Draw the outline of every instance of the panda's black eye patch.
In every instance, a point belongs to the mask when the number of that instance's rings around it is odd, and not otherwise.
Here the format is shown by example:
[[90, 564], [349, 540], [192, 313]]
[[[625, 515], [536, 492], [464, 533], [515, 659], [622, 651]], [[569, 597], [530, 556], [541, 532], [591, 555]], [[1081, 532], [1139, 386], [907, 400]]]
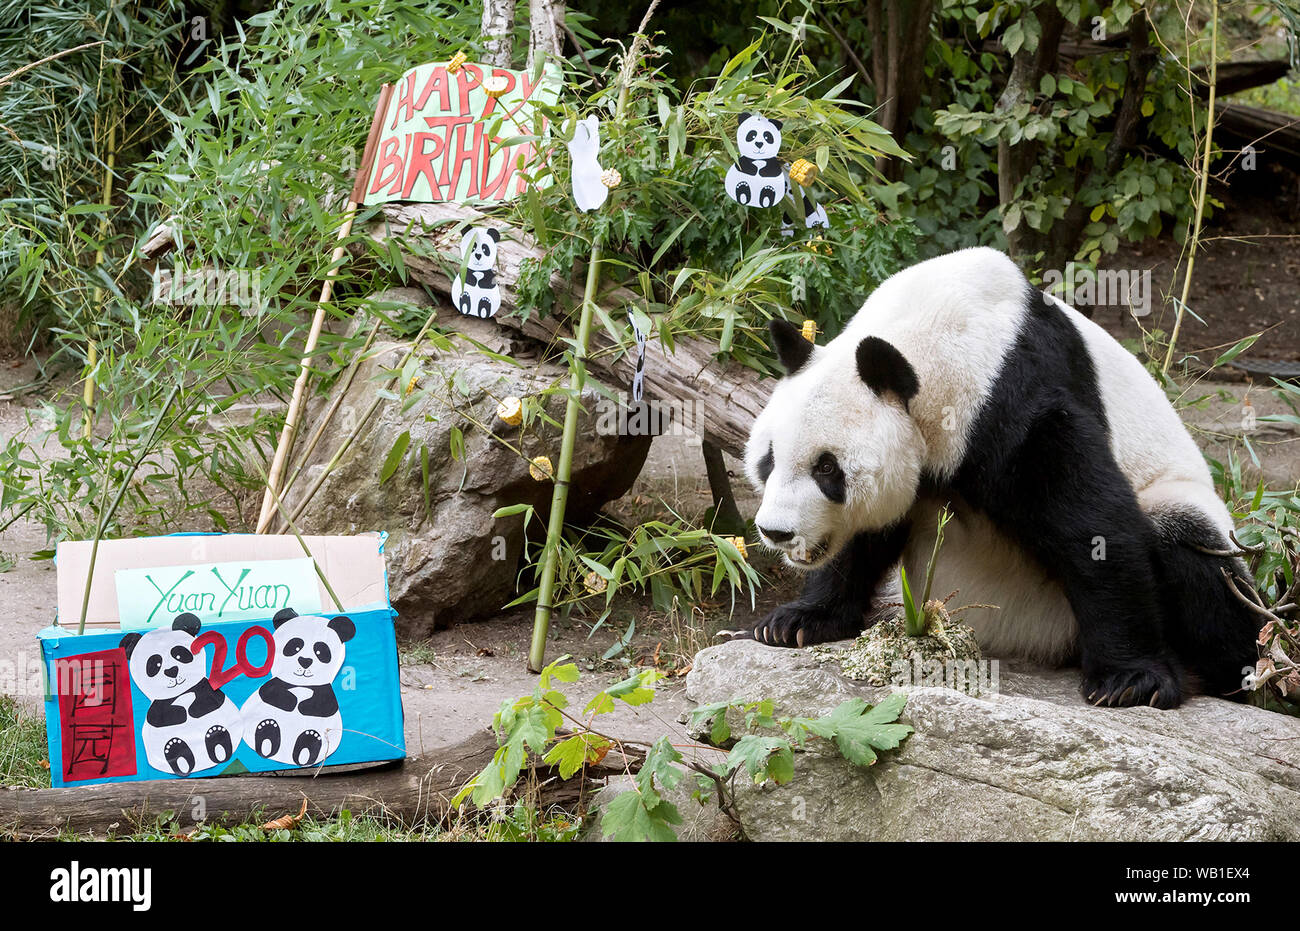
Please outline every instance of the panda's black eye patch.
[[332, 655], [328, 645], [322, 642], [317, 642], [314, 647], [314, 653], [321, 663], [328, 663]]
[[191, 650], [179, 645], [171, 649], [170, 654], [175, 660], [181, 663], [189, 663], [193, 661], [194, 655]]
[[837, 503], [844, 503], [846, 496], [845, 476], [835, 456], [829, 452], [822, 452], [812, 465], [812, 476], [818, 487], [828, 499]]
[[773, 137], [770, 133], [764, 132], [764, 140], [769, 143], [773, 142]]
[[769, 449], [765, 455], [761, 458], [757, 464], [757, 473], [761, 482], [766, 483], [771, 474], [774, 469], [774, 454], [772, 446], [769, 444]]
[[283, 655], [288, 656], [294, 656], [304, 648], [305, 644], [301, 638], [293, 638], [285, 644], [283, 651]]
[[163, 661], [161, 656], [157, 654], [153, 654], [148, 660], [146, 664], [146, 672], [149, 677], [155, 677], [161, 669]]
[[746, 135], [746, 141], [753, 142], [756, 137], [757, 133], [752, 130]]

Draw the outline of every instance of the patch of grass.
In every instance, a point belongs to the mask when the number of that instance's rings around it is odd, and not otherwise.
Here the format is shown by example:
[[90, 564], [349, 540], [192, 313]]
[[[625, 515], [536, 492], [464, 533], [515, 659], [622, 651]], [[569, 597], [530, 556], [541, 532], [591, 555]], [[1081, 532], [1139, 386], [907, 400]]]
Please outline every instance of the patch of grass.
[[434, 664], [438, 654], [430, 641], [420, 641], [416, 642], [409, 642], [401, 646], [399, 650], [399, 666]]
[[50, 784], [45, 728], [43, 717], [30, 711], [10, 696], [0, 696], [0, 786], [13, 786], [27, 788], [48, 788]]

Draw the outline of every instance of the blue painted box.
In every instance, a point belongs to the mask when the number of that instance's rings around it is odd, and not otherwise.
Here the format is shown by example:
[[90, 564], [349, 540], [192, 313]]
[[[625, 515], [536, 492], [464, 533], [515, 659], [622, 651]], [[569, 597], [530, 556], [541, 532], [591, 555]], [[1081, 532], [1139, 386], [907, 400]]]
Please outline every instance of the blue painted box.
[[[381, 576], [383, 535], [367, 535], [374, 547], [358, 559], [356, 538], [306, 538], [320, 548], [315, 564], [335, 563], [337, 583], [321, 602], [336, 608], [299, 616], [290, 604], [261, 619], [221, 620], [214, 607], [204, 616], [190, 612], [153, 619], [148, 627], [119, 617], [113, 630], [98, 626], [76, 634], [80, 614], [38, 634], [47, 682], [45, 707], [52, 782], [58, 786], [269, 771], [394, 760], [405, 756], [393, 609], [388, 604], [386, 578], [374, 579], [376, 552]], [[111, 588], [116, 572], [156, 565], [163, 552], [175, 553], [167, 568], [229, 562], [242, 551], [249, 564], [290, 554], [284, 539], [205, 535], [102, 542], [94, 577]], [[61, 550], [84, 590], [83, 553], [75, 544]], [[96, 591], [96, 624], [105, 626], [112, 592]], [[360, 601], [381, 591], [381, 600]], [[156, 541], [171, 541], [165, 550]]]

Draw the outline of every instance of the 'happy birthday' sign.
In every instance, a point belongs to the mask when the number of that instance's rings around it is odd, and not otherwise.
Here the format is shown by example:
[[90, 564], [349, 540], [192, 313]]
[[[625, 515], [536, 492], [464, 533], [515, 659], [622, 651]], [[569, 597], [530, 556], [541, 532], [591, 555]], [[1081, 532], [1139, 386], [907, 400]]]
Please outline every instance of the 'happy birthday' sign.
[[[538, 152], [533, 134], [533, 107], [538, 100], [552, 106], [557, 102], [561, 85], [560, 68], [548, 62], [536, 82], [525, 72], [466, 63], [452, 74], [445, 63], [424, 64], [406, 72], [394, 87], [384, 113], [364, 193], [364, 205], [398, 201], [436, 202], [449, 201], [468, 204], [490, 204], [510, 199], [526, 189], [527, 183], [520, 171], [532, 170]], [[484, 79], [504, 80], [504, 92], [494, 98], [484, 88]], [[549, 175], [538, 186], [548, 185]]]

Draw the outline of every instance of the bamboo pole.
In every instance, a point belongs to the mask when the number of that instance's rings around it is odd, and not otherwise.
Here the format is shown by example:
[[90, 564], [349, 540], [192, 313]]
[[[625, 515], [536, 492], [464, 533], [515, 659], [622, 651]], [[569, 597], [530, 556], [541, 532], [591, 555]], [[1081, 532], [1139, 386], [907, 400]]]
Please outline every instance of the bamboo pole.
[[[544, 666], [546, 642], [552, 610], [551, 599], [553, 595], [569, 487], [581, 392], [585, 383], [586, 361], [593, 311], [599, 280], [602, 245], [598, 232], [594, 237], [588, 264], [586, 283], [571, 371], [571, 390], [567, 399], [560, 457], [557, 465], [546, 541], [544, 547], [535, 618], [527, 665], [530, 672], [539, 673]], [[633, 71], [644, 42], [644, 32], [660, 0], [652, 0], [638, 28], [636, 37], [625, 55], [619, 75], [620, 85], [614, 121], [618, 125], [623, 118]]]
[[275, 500], [292, 447], [311, 372], [311, 364], [323, 326], [327, 304], [331, 298], [334, 283], [347, 252], [347, 242], [360, 203], [364, 198], [364, 191], [382, 122], [392, 90], [392, 85], [385, 84], [381, 89], [362, 158], [321, 290], [303, 353], [283, 427], [266, 481], [266, 487], [256, 529], [257, 534], [266, 533], [276, 510]]
[[1205, 138], [1199, 182], [1200, 188], [1197, 199], [1192, 232], [1189, 242], [1188, 262], [1174, 324], [1161, 371], [1162, 375], [1168, 372], [1181, 327], [1190, 292], [1196, 252], [1199, 242], [1210, 171], [1217, 82], [1217, 58], [1218, 2], [1214, 0], [1212, 7], [1211, 53], [1209, 67], [1209, 84]]

